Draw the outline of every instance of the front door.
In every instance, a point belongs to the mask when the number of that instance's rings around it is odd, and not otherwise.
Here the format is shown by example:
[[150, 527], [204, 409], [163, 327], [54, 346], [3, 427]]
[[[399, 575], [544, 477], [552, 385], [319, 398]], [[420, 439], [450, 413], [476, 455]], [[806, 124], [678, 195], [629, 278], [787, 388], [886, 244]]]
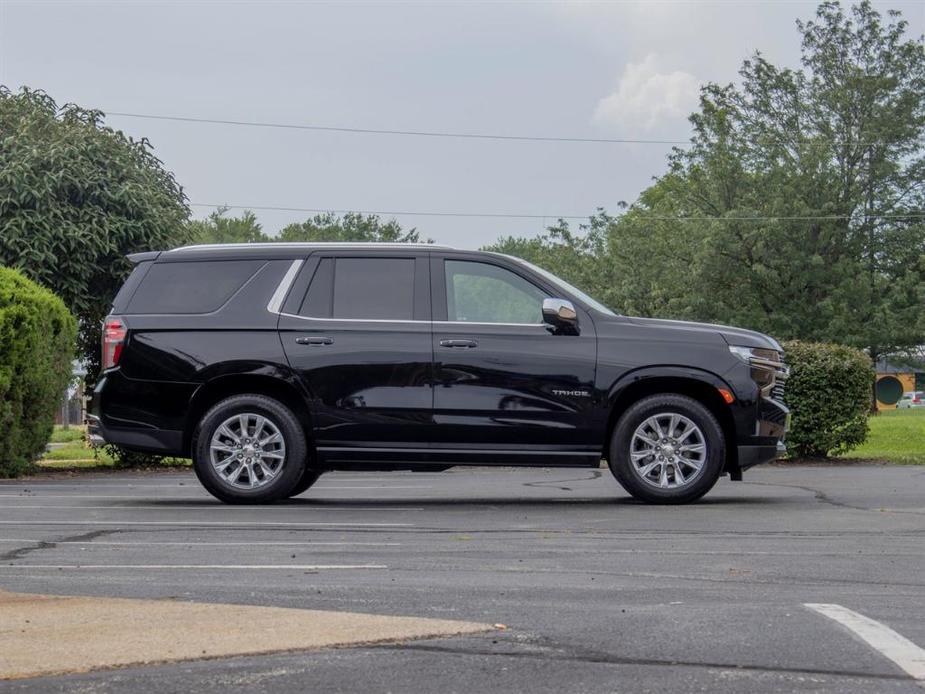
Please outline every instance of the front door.
[[358, 252], [345, 252], [308, 260], [302, 272], [312, 276], [296, 282], [280, 317], [279, 334], [290, 365], [297, 374], [309, 396], [314, 440], [318, 451], [328, 460], [364, 460], [388, 456], [389, 448], [420, 447], [429, 435], [432, 419], [432, 361], [429, 283], [426, 253], [365, 256]]
[[600, 425], [593, 421], [596, 342], [593, 322], [582, 310], [579, 335], [555, 334], [542, 320], [542, 302], [555, 293], [539, 279], [500, 258], [495, 262], [476, 256], [434, 254], [431, 264], [434, 318], [434, 395], [435, 447], [482, 453], [486, 463], [543, 462], [547, 457], [563, 456], [558, 461], [586, 464], [600, 460], [600, 444], [593, 435]]

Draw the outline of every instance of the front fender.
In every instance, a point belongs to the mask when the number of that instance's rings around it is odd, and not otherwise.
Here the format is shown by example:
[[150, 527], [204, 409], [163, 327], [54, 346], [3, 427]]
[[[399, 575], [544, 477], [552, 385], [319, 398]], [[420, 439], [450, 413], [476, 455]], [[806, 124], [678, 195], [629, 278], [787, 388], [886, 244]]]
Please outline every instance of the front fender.
[[735, 389], [720, 376], [707, 370], [681, 365], [657, 365], [637, 368], [622, 375], [608, 388], [606, 399], [609, 405], [613, 406], [627, 389], [638, 384], [656, 379], [680, 379], [704, 383], [715, 388], [724, 388], [736, 395]]

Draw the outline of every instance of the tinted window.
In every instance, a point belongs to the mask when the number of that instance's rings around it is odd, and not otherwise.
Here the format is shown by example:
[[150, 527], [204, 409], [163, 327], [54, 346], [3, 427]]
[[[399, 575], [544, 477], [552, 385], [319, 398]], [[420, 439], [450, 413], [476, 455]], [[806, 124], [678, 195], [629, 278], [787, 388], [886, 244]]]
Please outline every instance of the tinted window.
[[155, 263], [150, 269], [129, 303], [128, 313], [166, 313], [181, 314], [214, 312], [230, 299], [235, 292], [247, 282], [265, 262], [258, 260], [234, 261]]
[[130, 299], [143, 278], [150, 268], [152, 261], [146, 261], [135, 266], [129, 278], [125, 281], [115, 297], [113, 301], [111, 313], [122, 313], [126, 311]]
[[544, 292], [515, 273], [491, 264], [466, 261], [449, 261], [445, 262], [448, 320], [489, 323], [527, 323], [534, 324], [542, 322], [542, 302], [546, 296]]
[[334, 271], [334, 261], [330, 258], [324, 258], [319, 264], [315, 272], [308, 290], [300, 308], [299, 313], [304, 316], [326, 318], [331, 316], [332, 304], [332, 286]]
[[[302, 307], [314, 306], [321, 312], [320, 317], [331, 316], [335, 318], [354, 319], [409, 320], [413, 318], [414, 300], [414, 260], [401, 258], [339, 258], [334, 261], [333, 274], [333, 295], [332, 308], [325, 310], [323, 304], [323, 292], [317, 299], [312, 295], [317, 281], [321, 285], [325, 280], [317, 274], [323, 270], [320, 265]], [[303, 311], [304, 315], [316, 315], [307, 312]]]

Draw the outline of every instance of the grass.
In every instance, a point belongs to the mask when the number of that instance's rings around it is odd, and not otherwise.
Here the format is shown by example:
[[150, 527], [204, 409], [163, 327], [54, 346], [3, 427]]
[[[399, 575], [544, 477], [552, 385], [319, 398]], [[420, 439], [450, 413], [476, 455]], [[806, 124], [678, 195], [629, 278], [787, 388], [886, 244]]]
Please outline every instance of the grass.
[[[867, 441], [860, 447], [839, 457], [843, 459], [873, 460], [899, 464], [925, 464], [925, 408], [918, 409], [888, 410], [870, 418], [870, 431]], [[39, 462], [39, 467], [47, 469], [70, 469], [104, 467], [113, 467], [116, 461], [103, 450], [90, 448], [84, 441], [84, 427], [73, 426], [66, 430], [56, 425], [52, 437], [52, 442], [62, 444], [47, 452]], [[189, 461], [174, 459], [166, 459], [164, 465], [188, 465]]]
[[[85, 434], [85, 426], [72, 426], [66, 430], [56, 425], [52, 434], [51, 443], [60, 444], [47, 451], [38, 462], [38, 466], [42, 469], [63, 470], [67, 469], [106, 468], [113, 468], [117, 462], [103, 449], [96, 449], [89, 447], [84, 438]], [[188, 465], [190, 461], [168, 458], [163, 461], [164, 466], [178, 466]]]
[[870, 431], [866, 442], [856, 449], [840, 456], [840, 458], [877, 460], [901, 464], [925, 464], [925, 408], [899, 410], [887, 410], [869, 419]]
[[51, 442], [59, 445], [46, 452], [38, 464], [42, 469], [62, 469], [77, 468], [110, 467], [114, 466], [114, 460], [104, 450], [90, 448], [84, 439], [85, 433], [85, 427], [79, 426], [72, 426], [66, 430], [60, 426], [55, 426], [52, 435]]
[[85, 427], [72, 425], [70, 428], [66, 429], [60, 426], [55, 426], [52, 434], [51, 441], [53, 443], [61, 443], [79, 441], [83, 439], [85, 435]]

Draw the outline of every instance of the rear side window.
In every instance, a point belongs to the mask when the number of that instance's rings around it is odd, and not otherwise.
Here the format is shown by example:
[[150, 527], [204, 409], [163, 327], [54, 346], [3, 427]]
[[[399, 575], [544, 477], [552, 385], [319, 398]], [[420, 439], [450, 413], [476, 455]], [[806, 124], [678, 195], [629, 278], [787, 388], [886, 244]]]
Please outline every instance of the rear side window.
[[207, 313], [217, 310], [229, 300], [266, 262], [259, 260], [155, 263], [147, 273], [131, 300], [126, 313], [143, 314], [188, 314]]
[[299, 313], [307, 317], [367, 320], [412, 320], [414, 309], [414, 258], [326, 258], [320, 262]]

